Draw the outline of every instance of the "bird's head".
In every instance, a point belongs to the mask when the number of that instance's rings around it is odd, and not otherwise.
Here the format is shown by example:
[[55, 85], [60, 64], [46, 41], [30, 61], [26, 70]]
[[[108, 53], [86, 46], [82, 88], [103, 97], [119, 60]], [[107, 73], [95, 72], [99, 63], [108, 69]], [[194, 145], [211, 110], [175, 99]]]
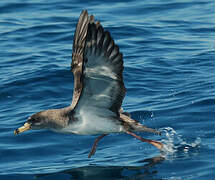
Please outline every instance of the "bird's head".
[[25, 131], [32, 129], [44, 129], [48, 127], [48, 121], [46, 117], [45, 117], [43, 112], [39, 112], [39, 113], [34, 114], [28, 118], [24, 125], [22, 127], [18, 128], [14, 131], [15, 136], [16, 135]]
[[15, 136], [16, 135], [25, 131], [32, 129], [47, 129], [54, 130], [54, 131], [65, 127], [69, 122], [70, 118], [70, 116], [72, 116], [73, 111], [71, 111], [70, 107], [65, 107], [67, 108], [57, 109], [51, 109], [39, 112], [34, 114], [28, 118], [26, 122], [22, 127], [18, 128], [14, 131]]

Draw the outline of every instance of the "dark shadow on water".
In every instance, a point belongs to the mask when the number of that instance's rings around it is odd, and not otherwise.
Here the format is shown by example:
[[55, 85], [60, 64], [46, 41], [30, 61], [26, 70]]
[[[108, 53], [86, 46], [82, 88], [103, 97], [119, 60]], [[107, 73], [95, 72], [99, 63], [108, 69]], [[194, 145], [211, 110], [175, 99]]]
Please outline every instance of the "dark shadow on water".
[[175, 132], [173, 128], [168, 127], [163, 129], [164, 134], [165, 136], [162, 141], [164, 148], [160, 155], [155, 157], [136, 161], [137, 166], [114, 166], [114, 162], [112, 166], [105, 166], [101, 164], [92, 164], [87, 166], [69, 169], [60, 172], [47, 174], [40, 174], [36, 175], [37, 179], [42, 180], [68, 179], [75, 180], [101, 179], [104, 180], [114, 179], [127, 180], [159, 180], [163, 179], [159, 175], [159, 167], [154, 166], [165, 161], [179, 159], [183, 158], [184, 159], [192, 157], [199, 153], [201, 145], [201, 138], [199, 137], [189, 142], [187, 139]]
[[36, 175], [36, 178], [41, 180], [48, 179], [53, 179], [51, 180], [60, 179], [83, 180], [91, 180], [96, 179], [101, 180], [99, 179], [106, 180], [114, 179], [127, 180], [141, 180], [145, 179], [156, 180], [161, 179], [156, 177], [155, 177], [158, 172], [153, 166], [164, 161], [164, 157], [153, 157], [155, 158], [151, 158], [143, 160], [138, 162], [140, 164], [145, 164], [142, 166], [99, 166], [93, 165], [77, 168], [69, 169], [61, 172], [50, 174], [40, 174]]

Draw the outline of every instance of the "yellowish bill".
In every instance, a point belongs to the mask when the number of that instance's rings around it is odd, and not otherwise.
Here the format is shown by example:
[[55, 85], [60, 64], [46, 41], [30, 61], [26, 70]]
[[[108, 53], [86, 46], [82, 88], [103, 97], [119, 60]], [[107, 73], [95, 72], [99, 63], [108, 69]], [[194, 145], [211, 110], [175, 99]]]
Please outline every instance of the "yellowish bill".
[[31, 129], [31, 125], [29, 123], [25, 123], [24, 126], [21, 127], [16, 129], [14, 132], [15, 136], [16, 135], [23, 132]]

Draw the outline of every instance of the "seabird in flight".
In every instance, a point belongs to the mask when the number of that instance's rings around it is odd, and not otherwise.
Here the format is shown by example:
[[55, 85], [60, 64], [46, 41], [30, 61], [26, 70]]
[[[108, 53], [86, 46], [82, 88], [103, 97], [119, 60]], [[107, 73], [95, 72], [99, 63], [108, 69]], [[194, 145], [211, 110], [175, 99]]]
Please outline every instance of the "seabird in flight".
[[161, 150], [164, 145], [160, 142], [143, 138], [135, 134], [135, 132], [148, 132], [157, 134], [161, 133], [154, 129], [148, 128], [130, 117], [129, 113], [123, 112], [121, 107], [126, 91], [123, 80], [123, 57], [119, 50], [119, 48], [114, 42], [109, 32], [104, 30], [102, 26], [99, 22], [94, 20], [94, 15], [89, 16], [87, 10], [83, 10], [78, 21], [74, 37], [71, 70], [74, 75], [74, 87], [72, 103], [70, 106], [59, 109], [51, 109], [39, 112], [34, 114], [28, 118], [26, 123], [21, 127], [15, 130], [14, 133], [17, 134], [32, 129], [49, 129], [56, 132], [83, 135], [92, 135], [99, 134], [100, 136], [96, 139], [88, 156], [89, 157], [95, 154], [97, 145], [100, 139], [111, 133], [126, 133], [140, 140], [151, 144]]

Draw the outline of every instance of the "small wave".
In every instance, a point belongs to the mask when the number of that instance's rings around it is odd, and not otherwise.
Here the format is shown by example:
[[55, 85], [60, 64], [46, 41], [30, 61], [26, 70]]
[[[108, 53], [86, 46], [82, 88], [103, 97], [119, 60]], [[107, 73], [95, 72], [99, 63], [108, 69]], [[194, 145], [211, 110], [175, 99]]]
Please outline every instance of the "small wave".
[[188, 156], [194, 153], [194, 152], [198, 152], [199, 148], [201, 144], [201, 139], [202, 138], [198, 137], [192, 142], [189, 142], [185, 139], [172, 128], [170, 127], [163, 127], [165, 128], [160, 128], [159, 130], [166, 138], [161, 141], [162, 142], [164, 146], [162, 150], [161, 154], [165, 159], [169, 160], [174, 159], [182, 155], [183, 156]]

